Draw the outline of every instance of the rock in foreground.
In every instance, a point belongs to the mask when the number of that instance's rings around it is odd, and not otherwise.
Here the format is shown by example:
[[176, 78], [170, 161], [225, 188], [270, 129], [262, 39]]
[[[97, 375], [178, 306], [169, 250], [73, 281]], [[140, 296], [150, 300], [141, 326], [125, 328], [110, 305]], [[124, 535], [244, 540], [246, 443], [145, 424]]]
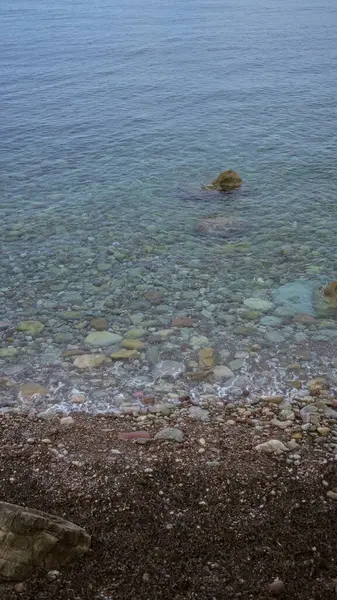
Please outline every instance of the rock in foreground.
[[207, 189], [214, 189], [220, 191], [231, 191], [240, 187], [243, 182], [240, 176], [235, 171], [231, 170], [226, 170], [221, 173], [212, 183], [207, 186]]
[[0, 501], [0, 581], [22, 581], [28, 578], [35, 568], [42, 567], [48, 569], [56, 569], [68, 563], [77, 556], [87, 552], [90, 546], [90, 537], [82, 528], [53, 515]]

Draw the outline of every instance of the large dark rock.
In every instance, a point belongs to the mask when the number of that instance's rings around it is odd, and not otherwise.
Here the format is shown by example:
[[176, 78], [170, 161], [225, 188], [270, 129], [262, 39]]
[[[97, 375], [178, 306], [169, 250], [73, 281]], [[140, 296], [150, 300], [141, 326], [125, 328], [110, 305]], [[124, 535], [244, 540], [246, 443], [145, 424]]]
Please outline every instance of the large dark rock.
[[212, 189], [225, 192], [232, 191], [240, 187], [243, 182], [241, 178], [234, 170], [228, 170], [223, 172], [210, 184], [205, 189]]
[[56, 569], [68, 563], [77, 556], [87, 552], [90, 546], [90, 536], [81, 528], [56, 516], [39, 511], [3, 502], [0, 502], [0, 582], [22, 581], [28, 578], [35, 568], [42, 567], [48, 569]]

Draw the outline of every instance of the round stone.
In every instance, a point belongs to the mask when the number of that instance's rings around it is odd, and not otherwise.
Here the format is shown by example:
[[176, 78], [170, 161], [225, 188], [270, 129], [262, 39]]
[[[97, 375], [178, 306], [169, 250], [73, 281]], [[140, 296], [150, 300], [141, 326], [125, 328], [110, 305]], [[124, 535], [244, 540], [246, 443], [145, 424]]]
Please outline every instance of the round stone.
[[124, 348], [131, 350], [140, 350], [144, 348], [144, 344], [141, 340], [137, 339], [123, 339], [121, 343], [121, 347]]
[[176, 442], [181, 443], [184, 441], [184, 435], [182, 431], [180, 429], [172, 427], [166, 427], [158, 432], [155, 436], [154, 440], [164, 440]]
[[140, 329], [130, 329], [132, 330], [127, 331], [125, 335], [126, 339], [136, 339], [141, 338], [145, 335], [145, 331], [143, 329], [139, 328]]
[[249, 297], [251, 298], [246, 298], [244, 301], [244, 305], [249, 308], [253, 310], [257, 310], [265, 312], [269, 311], [273, 306], [272, 302], [269, 301], [261, 298], [255, 297]]
[[214, 377], [218, 379], [229, 379], [235, 376], [231, 369], [224, 365], [219, 365], [214, 368], [213, 373]]
[[108, 320], [102, 317], [96, 317], [91, 320], [91, 324], [90, 322], [92, 328], [98, 331], [103, 331], [107, 329], [109, 325]]
[[284, 341], [285, 341], [285, 337], [278, 331], [272, 330], [274, 331], [268, 331], [265, 336], [267, 340], [273, 343], [280, 343]]
[[102, 347], [112, 345], [114, 345], [118, 343], [122, 340], [122, 336], [106, 331], [98, 331], [90, 333], [85, 340], [85, 344], [95, 347]]

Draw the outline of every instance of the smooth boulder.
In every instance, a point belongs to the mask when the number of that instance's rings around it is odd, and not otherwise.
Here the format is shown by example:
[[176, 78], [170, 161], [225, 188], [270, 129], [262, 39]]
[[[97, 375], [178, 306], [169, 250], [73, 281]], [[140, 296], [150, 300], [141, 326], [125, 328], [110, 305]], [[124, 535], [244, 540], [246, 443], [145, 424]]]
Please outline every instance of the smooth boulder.
[[3, 502], [0, 502], [0, 582], [23, 581], [29, 577], [35, 568], [56, 569], [67, 564], [76, 557], [88, 551], [91, 539], [85, 530], [74, 524], [56, 516], [32, 509]]

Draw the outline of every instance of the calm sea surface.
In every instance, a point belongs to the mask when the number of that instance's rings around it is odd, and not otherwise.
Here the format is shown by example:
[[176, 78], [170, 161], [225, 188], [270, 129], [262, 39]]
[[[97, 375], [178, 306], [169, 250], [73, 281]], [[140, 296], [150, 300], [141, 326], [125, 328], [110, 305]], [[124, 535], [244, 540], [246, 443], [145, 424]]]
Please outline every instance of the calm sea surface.
[[[336, 112], [337, 100], [337, 8], [335, 0], [192, 0], [122, 0], [72, 1], [2, 0], [0, 48], [0, 229], [2, 246], [0, 269], [0, 364], [2, 372], [20, 384], [31, 381], [59, 387], [50, 402], [66, 402], [73, 387], [86, 391], [89, 408], [116, 405], [154, 389], [160, 395], [184, 391], [225, 395], [230, 387], [291, 391], [293, 380], [305, 382], [309, 375], [332, 371], [337, 337], [336, 312], [327, 309], [321, 298], [321, 286], [337, 276], [336, 232], [337, 228]], [[227, 167], [237, 170], [245, 182], [241, 190], [227, 196], [200, 189]], [[247, 222], [224, 236], [202, 236], [196, 229], [201, 219], [211, 215], [231, 217]], [[216, 351], [217, 372], [206, 381], [197, 375], [200, 348], [211, 347]], [[98, 371], [81, 367], [66, 353], [75, 349], [108, 357]], [[99, 325], [116, 337], [85, 340], [97, 316], [107, 320]], [[124, 349], [135, 354], [111, 361], [109, 355], [119, 353], [121, 339], [138, 340]], [[179, 318], [191, 318], [186, 327], [174, 323]], [[225, 374], [224, 365], [236, 375]]]

